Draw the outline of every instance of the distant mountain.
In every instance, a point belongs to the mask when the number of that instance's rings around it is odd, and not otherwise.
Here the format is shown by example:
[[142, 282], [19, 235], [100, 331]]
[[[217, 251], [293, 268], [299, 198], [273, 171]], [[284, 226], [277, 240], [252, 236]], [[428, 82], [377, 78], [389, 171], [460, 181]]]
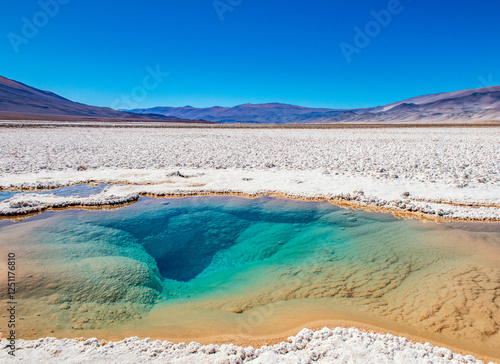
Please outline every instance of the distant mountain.
[[252, 123], [301, 123], [323, 117], [335, 117], [345, 110], [321, 108], [310, 108], [292, 105], [277, 103], [267, 103], [265, 104], [245, 104], [232, 107], [225, 107], [217, 106], [206, 108], [196, 108], [191, 106], [179, 107], [157, 107], [146, 109], [138, 109], [130, 110], [131, 112], [140, 114], [151, 113], [188, 118], [202, 118], [206, 120], [222, 123], [233, 123], [237, 122]]
[[121, 111], [117, 111], [110, 108], [91, 106], [71, 101], [49, 91], [43, 91], [13, 80], [0, 76], [0, 119], [9, 120], [100, 120], [109, 121], [113, 120], [126, 121], [142, 121], [153, 120], [175, 122], [193, 122], [193, 120], [188, 120], [151, 113], [143, 115]]
[[208, 108], [180, 107], [157, 107], [146, 109], [135, 109], [129, 111], [140, 114], [152, 113], [191, 119], [202, 119], [222, 123], [321, 123], [344, 122], [437, 122], [441, 123], [454, 122], [500, 121], [500, 86], [421, 96], [378, 107], [359, 109], [339, 109], [311, 108], [277, 103], [259, 104], [245, 104], [233, 107], [223, 107], [217, 106]]
[[452, 92], [433, 94], [415, 97], [402, 101], [386, 105], [384, 108], [389, 109], [395, 106], [405, 103], [412, 103], [417, 105], [430, 104], [440, 101], [454, 99], [458, 99], [470, 96], [475, 93], [494, 93], [500, 91], [500, 86], [494, 86], [490, 87], [487, 87], [475, 89], [470, 89]]
[[79, 120], [107, 121], [194, 122], [285, 124], [327, 123], [342, 122], [369, 122], [386, 123], [409, 122], [421, 123], [434, 122], [439, 123], [500, 121], [500, 86], [420, 96], [379, 107], [355, 109], [310, 108], [278, 103], [256, 104], [245, 104], [232, 107], [215, 106], [208, 108], [196, 108], [191, 106], [179, 107], [156, 107], [147, 109], [121, 110], [114, 110], [110, 108], [91, 106], [71, 101], [48, 91], [43, 91], [0, 76], [0, 120], [62, 120], [66, 121]]

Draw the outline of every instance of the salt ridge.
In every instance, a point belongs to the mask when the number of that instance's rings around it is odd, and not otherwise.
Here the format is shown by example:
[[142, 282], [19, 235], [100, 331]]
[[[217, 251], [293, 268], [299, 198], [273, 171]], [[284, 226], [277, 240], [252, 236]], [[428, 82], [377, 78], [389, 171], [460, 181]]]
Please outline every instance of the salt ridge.
[[[429, 363], [437, 364], [484, 363], [472, 356], [457, 354], [448, 349], [434, 346], [429, 343], [424, 344], [411, 342], [407, 338], [361, 331], [354, 328], [339, 328], [331, 329], [326, 328], [318, 331], [303, 329], [295, 336], [290, 337], [288, 342], [282, 342], [275, 345], [258, 348], [237, 346], [232, 344], [216, 345], [201, 345], [195, 342], [174, 344], [168, 341], [152, 340], [148, 338], [141, 340], [136, 337], [129, 338], [116, 342], [98, 341], [95, 337], [84, 341], [68, 339], [45, 338], [32, 341], [19, 340], [15, 360], [11, 361], [31, 363], [107, 363], [111, 362], [128, 363], [146, 362], [177, 363], [306, 363], [314, 362], [323, 363]], [[0, 354], [0, 359], [5, 360], [8, 355], [4, 349]], [[3, 338], [0, 342], [3, 348], [7, 343]]]

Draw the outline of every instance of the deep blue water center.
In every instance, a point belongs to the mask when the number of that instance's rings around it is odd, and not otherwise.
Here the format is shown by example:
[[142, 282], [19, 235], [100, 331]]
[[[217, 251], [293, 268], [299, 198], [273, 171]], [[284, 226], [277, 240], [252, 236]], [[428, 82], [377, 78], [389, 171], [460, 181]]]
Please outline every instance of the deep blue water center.
[[[293, 236], [293, 229], [310, 224], [328, 212], [340, 212], [339, 208], [326, 202], [305, 204], [297, 201], [274, 201], [270, 198], [261, 198], [253, 200], [239, 198], [199, 197], [175, 199], [164, 202], [160, 200], [142, 200], [142, 204], [128, 208], [127, 217], [122, 219], [109, 218], [93, 222], [100, 225], [122, 230], [134, 236], [155, 259], [161, 275], [166, 278], [186, 282], [192, 280], [210, 266], [216, 253], [228, 249], [241, 242], [241, 235], [248, 229], [257, 224], [264, 230], [279, 226], [288, 228], [279, 235], [285, 239]], [[269, 234], [267, 244], [272, 244], [273, 235]], [[284, 241], [276, 242], [277, 247], [283, 245]]]

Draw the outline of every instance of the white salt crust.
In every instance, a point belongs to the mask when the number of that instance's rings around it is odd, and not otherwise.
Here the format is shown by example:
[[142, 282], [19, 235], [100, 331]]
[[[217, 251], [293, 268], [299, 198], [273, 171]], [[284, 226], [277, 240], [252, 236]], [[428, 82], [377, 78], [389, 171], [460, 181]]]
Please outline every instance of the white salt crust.
[[[227, 345], [201, 345], [195, 342], [174, 344], [168, 341], [153, 340], [134, 337], [115, 342], [99, 341], [93, 338], [82, 341], [67, 339], [46, 338], [32, 341], [18, 340], [16, 356], [9, 359], [5, 349], [0, 352], [0, 361], [5, 362], [42, 363], [131, 363], [148, 362], [171, 363], [351, 363], [423, 363], [431, 364], [448, 363], [484, 363], [470, 355], [463, 356], [447, 349], [429, 344], [414, 343], [403, 337], [364, 332], [354, 328], [338, 328], [332, 329], [325, 328], [315, 332], [305, 328], [294, 337], [290, 337], [288, 342], [284, 342], [271, 346], [266, 346], [256, 349], [252, 347], [242, 347], [231, 344]], [[2, 349], [7, 344], [6, 340], [1, 340]]]
[[139, 184], [113, 187], [87, 198], [44, 196], [22, 194], [0, 204], [0, 216], [38, 212], [50, 207], [115, 205], [136, 200], [139, 194], [170, 195], [188, 195], [200, 193], [240, 193], [250, 195], [276, 193], [298, 197], [335, 199], [353, 202], [359, 205], [422, 213], [431, 217], [444, 217], [452, 219], [500, 220], [500, 128], [369, 129], [295, 130], [271, 129], [172, 129], [70, 128], [34, 129], [2, 129], [0, 167], [0, 188], [22, 189], [53, 188], [72, 184], [96, 182]]

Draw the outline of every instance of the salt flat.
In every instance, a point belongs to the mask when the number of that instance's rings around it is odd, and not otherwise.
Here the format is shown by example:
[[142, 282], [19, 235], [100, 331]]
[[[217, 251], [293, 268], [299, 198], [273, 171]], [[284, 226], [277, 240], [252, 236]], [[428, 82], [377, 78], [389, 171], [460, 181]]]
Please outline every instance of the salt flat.
[[[297, 198], [325, 198], [337, 203], [372, 209], [377, 209], [432, 219], [500, 220], [500, 128], [423, 128], [333, 129], [269, 129], [139, 128], [33, 127], [33, 128], [0, 128], [0, 188], [24, 191], [0, 203], [0, 217], [40, 212], [50, 207], [116, 205], [137, 200], [140, 195], [173, 196], [204, 194], [284, 195]], [[18, 360], [22, 362], [107, 362], [111, 357], [126, 363], [159, 359], [171, 362], [200, 362], [218, 360], [222, 362], [267, 362], [271, 361], [292, 362], [316, 360], [328, 362], [357, 362], [361, 361], [398, 362], [480, 362], [470, 356], [463, 356], [426, 344], [415, 344], [403, 338], [338, 328], [316, 332], [304, 330], [289, 342], [257, 349], [225, 345], [174, 344], [167, 342], [130, 339], [104, 345], [92, 339], [85, 341], [46, 339], [35, 341], [19, 341]], [[104, 182], [112, 184], [101, 192], [87, 197], [74, 196], [38, 195], [29, 190], [60, 187], [74, 184]]]
[[323, 198], [364, 208], [372, 208], [436, 219], [500, 220], [500, 128], [389, 128], [367, 129], [182, 129], [57, 127], [53, 128], [2, 128], [0, 143], [0, 188], [16, 189], [51, 188], [77, 183], [102, 182], [119, 184], [88, 198], [72, 197], [42, 196], [26, 193], [0, 203], [0, 215], [14, 215], [41, 211], [50, 207], [107, 205], [133, 201], [140, 195], [185, 195], [215, 193], [232, 193], [255, 195], [272, 193], [300, 198]]

